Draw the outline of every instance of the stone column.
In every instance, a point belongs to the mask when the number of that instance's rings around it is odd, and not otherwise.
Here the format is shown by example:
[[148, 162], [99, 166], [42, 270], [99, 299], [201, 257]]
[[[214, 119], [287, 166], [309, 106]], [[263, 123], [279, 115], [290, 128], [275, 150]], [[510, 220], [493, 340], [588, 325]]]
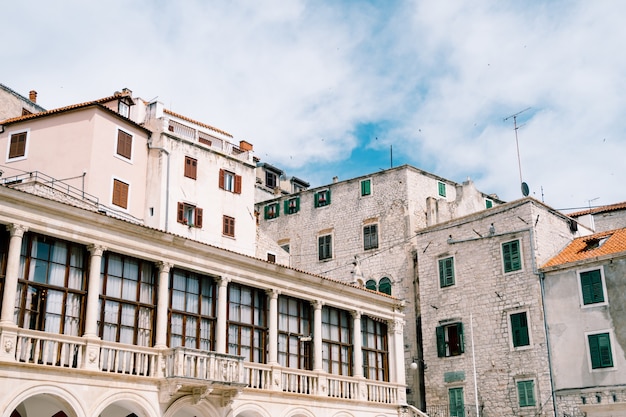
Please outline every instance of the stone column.
[[10, 233], [10, 239], [8, 251], [7, 262], [1, 313], [0, 314], [0, 324], [4, 327], [16, 327], [14, 320], [15, 301], [18, 282], [18, 278], [19, 270], [22, 241], [24, 234], [28, 229], [25, 225], [11, 224], [6, 227]]
[[218, 287], [217, 304], [217, 315], [216, 334], [215, 351], [218, 353], [227, 353], [227, 310], [228, 288], [229, 279], [225, 277], [217, 278]]
[[268, 365], [278, 365], [278, 299], [279, 291], [272, 289], [267, 291], [269, 299], [269, 315], [268, 320], [269, 324], [268, 339]]
[[320, 301], [313, 301], [314, 311], [314, 322], [313, 326], [314, 330], [313, 341], [313, 365], [314, 371], [323, 371], [322, 344], [322, 309], [323, 303]]
[[403, 331], [404, 321], [400, 319], [394, 319], [389, 322], [389, 336], [391, 340], [394, 351], [390, 351], [390, 363], [395, 365], [389, 368], [391, 372], [390, 381], [403, 385], [406, 383], [405, 370], [404, 343]]
[[169, 296], [168, 286], [169, 282], [169, 274], [172, 267], [171, 263], [161, 262], [157, 263], [159, 274], [158, 283], [157, 306], [155, 347], [160, 348], [167, 348], [167, 332], [168, 318]]
[[354, 351], [353, 376], [356, 377], [363, 377], [363, 357], [362, 346], [361, 323], [361, 312], [357, 311], [352, 311], [353, 323], [353, 347]]
[[89, 268], [89, 273], [87, 287], [86, 312], [85, 317], [85, 326], [84, 337], [93, 339], [98, 338], [97, 331], [98, 311], [98, 307], [100, 291], [100, 281], [102, 256], [106, 248], [100, 245], [89, 245], [87, 249], [90, 253]]

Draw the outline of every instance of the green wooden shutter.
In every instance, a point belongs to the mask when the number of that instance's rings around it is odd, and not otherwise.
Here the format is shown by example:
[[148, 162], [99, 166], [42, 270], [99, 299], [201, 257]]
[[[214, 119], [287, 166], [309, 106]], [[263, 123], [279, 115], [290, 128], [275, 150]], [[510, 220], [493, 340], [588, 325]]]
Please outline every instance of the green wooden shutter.
[[502, 244], [504, 264], [505, 273], [510, 272], [521, 269], [521, 260], [519, 246], [519, 241], [518, 240], [510, 242]]
[[518, 399], [520, 407], [524, 407], [535, 406], [534, 389], [534, 381], [529, 380], [527, 381], [521, 381], [517, 382]]
[[439, 196], [446, 197], [446, 187], [445, 183], [439, 182], [438, 185], [438, 192]]
[[327, 196], [326, 203], [326, 205], [330, 205], [331, 201], [331, 192], [329, 188], [326, 192]]
[[492, 200], [485, 200], [486, 209], [492, 208], [493, 207], [493, 203]]
[[450, 258], [440, 259], [439, 263], [440, 287], [446, 287], [454, 284], [454, 266], [453, 257], [448, 257]]
[[525, 312], [521, 313], [511, 314], [511, 324], [513, 344], [514, 347], [525, 346], [529, 345], [529, 338], [527, 317]]
[[604, 302], [604, 298], [602, 282], [601, 271], [599, 270], [587, 271], [580, 274], [582, 295], [583, 295], [583, 304], [585, 305]]
[[269, 205], [266, 205], [264, 208], [264, 219], [268, 219], [269, 217]]
[[315, 193], [314, 196], [314, 205], [315, 207], [319, 207], [319, 193]]
[[463, 392], [463, 388], [450, 388], [449, 391], [449, 415], [452, 417], [461, 417], [465, 416], [464, 409]]
[[291, 212], [289, 207], [290, 201], [288, 198], [287, 200], [285, 200], [283, 205], [284, 207], [284, 213], [286, 214], [290, 214]]
[[464, 339], [463, 324], [464, 323], [460, 322], [456, 324], [458, 337], [459, 339], [459, 349], [460, 353], [464, 353]]
[[593, 369], [611, 367], [613, 366], [611, 349], [609, 333], [604, 333], [602, 334], [589, 335], [588, 338], [592, 367]]
[[366, 288], [370, 290], [376, 291], [377, 290], [376, 285], [376, 281], [374, 280], [368, 280], [366, 283]]
[[362, 196], [366, 196], [371, 194], [371, 180], [367, 179], [369, 180], [365, 180], [361, 181], [361, 194]]
[[391, 295], [392, 287], [390, 279], [386, 277], [384, 277], [380, 280], [379, 285], [379, 292], [385, 293], [386, 294]]
[[437, 351], [438, 357], [445, 357], [446, 355], [445, 333], [445, 330], [443, 326], [440, 326], [436, 327], [436, 333]]

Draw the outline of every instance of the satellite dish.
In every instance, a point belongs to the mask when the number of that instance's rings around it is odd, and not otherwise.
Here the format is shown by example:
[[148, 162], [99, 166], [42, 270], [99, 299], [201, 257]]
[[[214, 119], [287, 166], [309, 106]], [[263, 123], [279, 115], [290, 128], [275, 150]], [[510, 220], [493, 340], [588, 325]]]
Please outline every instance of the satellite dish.
[[527, 184], [528, 183], [522, 182], [521, 185], [521, 190], [524, 197], [528, 196], [529, 194], [529, 188]]

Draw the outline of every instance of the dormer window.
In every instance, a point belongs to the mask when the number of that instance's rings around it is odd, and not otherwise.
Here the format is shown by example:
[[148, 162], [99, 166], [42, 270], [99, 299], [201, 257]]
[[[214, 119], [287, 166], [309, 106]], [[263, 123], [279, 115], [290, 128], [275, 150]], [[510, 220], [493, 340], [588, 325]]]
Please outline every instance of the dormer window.
[[130, 108], [129, 104], [122, 100], [121, 99], [118, 103], [118, 113], [124, 117], [129, 118]]

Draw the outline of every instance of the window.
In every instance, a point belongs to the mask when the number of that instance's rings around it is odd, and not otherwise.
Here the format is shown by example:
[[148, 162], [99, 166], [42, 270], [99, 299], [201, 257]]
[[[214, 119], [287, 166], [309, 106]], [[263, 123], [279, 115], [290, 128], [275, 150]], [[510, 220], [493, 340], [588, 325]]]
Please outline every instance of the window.
[[319, 257], [319, 261], [333, 258], [332, 257], [332, 235], [326, 235], [318, 237]]
[[269, 171], [265, 171], [266, 182], [265, 180], [265, 182], [267, 187], [274, 189], [278, 185], [277, 182], [277, 177], [276, 173]]
[[155, 311], [156, 297], [155, 269], [152, 263], [118, 254], [105, 252], [102, 258], [101, 269], [101, 285], [99, 322], [99, 335], [103, 340], [142, 346], [152, 346], [153, 340], [153, 324]]
[[223, 218], [223, 235], [231, 237], [235, 237], [235, 219], [231, 217], [224, 215]]
[[492, 208], [493, 206], [493, 201], [489, 199], [486, 199], [485, 201], [485, 205], [486, 209]]
[[461, 322], [449, 324], [440, 326], [436, 328], [437, 347], [438, 357], [458, 356], [464, 352], [463, 327]]
[[184, 176], [195, 180], [197, 177], [197, 160], [193, 158], [186, 156], [185, 159]]
[[132, 155], [132, 136], [128, 133], [118, 129], [117, 150], [117, 154], [125, 158], [130, 160]]
[[179, 202], [177, 208], [177, 222], [181, 223], [190, 227], [202, 228], [203, 220], [203, 209], [194, 206], [183, 202]]
[[271, 203], [273, 204], [266, 205], [264, 208], [264, 218], [267, 219], [271, 219], [279, 217], [279, 210], [280, 206], [279, 203]]
[[387, 336], [388, 332], [386, 323], [364, 316], [361, 321], [362, 327], [363, 372], [365, 378], [374, 380], [385, 381], [389, 381], [388, 368], [388, 343]]
[[371, 279], [369, 281], [368, 279], [365, 285], [366, 289], [372, 290], [373, 291], [377, 291], [377, 284], [375, 280]]
[[583, 304], [584, 305], [596, 304], [605, 302], [604, 291], [604, 282], [601, 268], [592, 270], [584, 271], [579, 273], [580, 279], [580, 286]]
[[48, 237], [27, 233], [22, 241], [15, 314], [16, 322], [19, 327], [59, 334], [82, 336], [85, 303], [86, 277], [88, 253], [84, 247], [68, 242]]
[[276, 254], [268, 252], [267, 255], [267, 261], [270, 262], [275, 263], [276, 261]]
[[300, 197], [296, 197], [285, 200], [284, 205], [284, 212], [287, 214], [293, 214], [298, 212], [300, 207]]
[[125, 102], [121, 100], [119, 101], [118, 102], [118, 113], [124, 117], [129, 117], [130, 110], [130, 106]]
[[438, 182], [438, 192], [439, 196], [444, 197], [446, 197], [446, 184], [442, 182]]
[[312, 369], [312, 343], [311, 339], [312, 329], [312, 312], [311, 304], [307, 301], [281, 295], [278, 299], [278, 361], [281, 366], [292, 368], [310, 370]]
[[508, 242], [502, 244], [502, 253], [504, 265], [504, 272], [506, 273], [522, 269], [521, 268], [521, 256], [520, 249], [519, 240], [516, 240]]
[[290, 245], [291, 244], [288, 243], [284, 244], [280, 245], [280, 246], [285, 252], [290, 253]]
[[214, 280], [209, 277], [198, 274], [177, 269], [172, 269], [170, 273], [170, 289], [169, 330], [169, 348], [181, 346], [208, 351], [214, 350], [216, 317], [216, 286]]
[[464, 407], [463, 388], [459, 387], [460, 388], [452, 388], [448, 390], [449, 396], [449, 415], [452, 417], [464, 417], [465, 415]]
[[378, 241], [377, 224], [365, 225], [363, 229], [364, 243], [364, 250], [366, 250], [378, 248]]
[[360, 182], [361, 190], [361, 196], [366, 196], [371, 195], [371, 179], [365, 179], [367, 180], [363, 180]]
[[228, 288], [228, 354], [244, 356], [244, 360], [257, 363], [266, 363], [267, 330], [266, 305], [267, 296], [262, 290], [231, 283]]
[[588, 335], [589, 350], [592, 369], [597, 369], [613, 367], [612, 352], [611, 348], [610, 333], [600, 333], [598, 334], [592, 334]]
[[517, 387], [518, 399], [519, 407], [531, 407], [536, 405], [534, 390], [534, 380], [525, 380], [523, 381], [517, 381]]
[[442, 288], [454, 285], [455, 284], [454, 267], [454, 257], [448, 257], [447, 258], [439, 259], [438, 263], [440, 283], [440, 287]]
[[9, 150], [8, 159], [18, 158], [26, 156], [27, 132], [22, 132], [14, 134], [10, 135]]
[[323, 306], [322, 311], [322, 360], [324, 370], [330, 374], [352, 376], [352, 326], [353, 320], [349, 312], [328, 306]]
[[315, 207], [321, 207], [326, 206], [330, 204], [330, 191], [331, 190], [327, 189], [325, 190], [319, 191], [315, 193], [314, 198]]
[[128, 201], [129, 185], [126, 183], [116, 179], [114, 179], [113, 183], [113, 187], [112, 204], [125, 209], [128, 208]]
[[383, 277], [379, 282], [379, 292], [391, 295], [392, 284], [390, 279], [386, 277]]
[[220, 169], [219, 178], [219, 187], [224, 190], [238, 194], [241, 194], [242, 182], [242, 177], [231, 172], [227, 171], [223, 169]]
[[519, 313], [514, 313], [510, 315], [511, 331], [513, 347], [530, 346], [529, 331], [527, 316], [527, 312], [521, 312]]

